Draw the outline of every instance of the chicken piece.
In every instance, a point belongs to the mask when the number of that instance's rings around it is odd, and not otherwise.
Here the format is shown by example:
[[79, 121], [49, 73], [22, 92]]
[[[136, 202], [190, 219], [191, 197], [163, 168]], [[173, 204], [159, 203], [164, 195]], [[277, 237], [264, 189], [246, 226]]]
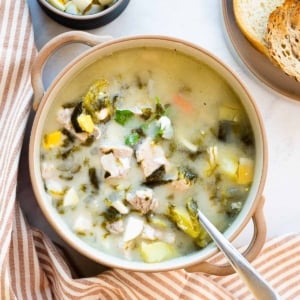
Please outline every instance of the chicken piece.
[[100, 129], [96, 126], [94, 124], [93, 129], [90, 133], [86, 132], [81, 132], [79, 133], [74, 130], [71, 121], [71, 117], [73, 110], [73, 108], [62, 108], [58, 110], [57, 115], [57, 121], [66, 129], [70, 132], [78, 139], [83, 142], [88, 138], [89, 134], [93, 135], [97, 140], [101, 137], [101, 133]]
[[124, 224], [122, 219], [118, 219], [120, 220], [111, 223], [107, 223], [106, 226], [105, 226], [108, 231], [113, 234], [119, 234], [124, 232]]
[[105, 153], [101, 158], [101, 163], [104, 170], [109, 173], [110, 177], [121, 177], [125, 175], [126, 175], [130, 168], [131, 156], [132, 158], [133, 151], [132, 149], [126, 146], [109, 146], [101, 145], [100, 150], [104, 153]]
[[138, 162], [141, 162], [141, 166], [145, 177], [147, 178], [149, 176], [156, 170], [163, 165], [167, 165], [168, 162], [165, 156], [165, 155], [164, 151], [162, 147], [154, 143], [150, 138], [146, 138], [139, 146], [137, 150], [136, 151], [136, 157]]
[[180, 191], [182, 191], [186, 190], [190, 188], [190, 183], [189, 183], [184, 179], [179, 179], [181, 180], [176, 180], [172, 182], [172, 186], [176, 189]]
[[131, 156], [132, 158], [133, 151], [132, 149], [126, 146], [101, 146], [100, 148], [103, 153], [105, 153], [109, 152], [108, 154], [104, 154], [101, 158], [101, 164], [105, 171], [109, 173], [109, 177], [121, 177], [125, 175], [126, 175], [130, 168]]
[[157, 199], [153, 197], [153, 190], [149, 188], [143, 188], [145, 189], [141, 189], [134, 192], [127, 193], [126, 198], [126, 199], [135, 209], [139, 211], [143, 214], [145, 214], [151, 210], [153, 211], [154, 210], [158, 207], [158, 203]]
[[133, 153], [133, 151], [130, 147], [121, 145], [118, 146], [114, 145], [104, 145], [106, 144], [102, 145], [101, 144], [100, 149], [101, 151], [106, 154], [110, 152], [113, 152], [115, 156], [116, 156], [119, 158], [132, 157]]
[[[58, 110], [57, 115], [57, 120], [60, 124], [64, 126], [64, 128], [71, 132], [75, 137], [84, 142], [88, 137], [88, 133], [84, 132], [80, 133], [75, 132], [75, 131], [72, 126], [71, 121], [71, 117], [73, 109], [71, 108], [62, 108]], [[96, 134], [99, 135], [99, 133]]]

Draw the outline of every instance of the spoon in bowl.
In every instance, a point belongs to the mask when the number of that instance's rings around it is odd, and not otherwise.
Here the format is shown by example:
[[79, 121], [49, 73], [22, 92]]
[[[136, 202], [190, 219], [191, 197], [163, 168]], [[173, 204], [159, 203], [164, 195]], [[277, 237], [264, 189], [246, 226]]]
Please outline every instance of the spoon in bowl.
[[258, 299], [270, 300], [281, 299], [277, 292], [273, 290], [273, 289], [261, 276], [252, 266], [224, 236], [206, 217], [198, 208], [197, 212], [199, 221], [214, 241], [218, 247], [223, 253], [227, 258], [232, 266], [247, 286], [254, 296]]

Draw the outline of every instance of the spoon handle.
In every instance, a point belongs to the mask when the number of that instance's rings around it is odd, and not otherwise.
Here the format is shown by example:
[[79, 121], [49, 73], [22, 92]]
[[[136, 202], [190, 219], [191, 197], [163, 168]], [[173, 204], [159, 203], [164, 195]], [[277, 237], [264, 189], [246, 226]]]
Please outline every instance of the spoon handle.
[[272, 288], [251, 265], [238, 251], [223, 235], [206, 217], [199, 209], [198, 212], [198, 217], [200, 222], [205, 229], [210, 235], [215, 242], [218, 247], [224, 254], [228, 259], [230, 263], [235, 270], [236, 271], [252, 293], [258, 299], [270, 300], [281, 299], [280, 297]]

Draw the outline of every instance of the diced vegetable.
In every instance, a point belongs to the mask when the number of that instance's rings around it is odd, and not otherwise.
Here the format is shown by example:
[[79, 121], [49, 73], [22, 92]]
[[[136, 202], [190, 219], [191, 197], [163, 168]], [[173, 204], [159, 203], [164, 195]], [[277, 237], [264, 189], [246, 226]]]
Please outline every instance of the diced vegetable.
[[167, 243], [159, 241], [153, 242], [147, 243], [149, 242], [142, 241], [140, 245], [140, 253], [143, 260], [148, 263], [155, 263], [163, 261], [171, 258], [176, 256], [176, 251], [173, 246]]
[[237, 107], [232, 106], [228, 105], [224, 105], [220, 107], [219, 112], [219, 119], [222, 120], [237, 122], [240, 120], [240, 115], [241, 113], [239, 108]]
[[81, 114], [77, 117], [77, 121], [82, 130], [88, 133], [92, 133], [94, 130], [94, 124], [90, 115], [82, 114]]
[[72, 0], [72, 1], [78, 8], [81, 12], [84, 12], [87, 8], [92, 2], [94, 0]]
[[66, 10], [65, 9], [65, 4], [66, 4], [65, 2], [67, 1], [61, 0], [48, 0], [50, 4], [54, 6], [56, 8], [62, 11]]
[[79, 198], [74, 188], [69, 188], [71, 189], [68, 189], [64, 196], [63, 202], [63, 206], [67, 207], [68, 206], [76, 206], [78, 204], [79, 200]]
[[83, 107], [82, 102], [79, 102], [74, 108], [71, 115], [71, 122], [74, 129], [76, 133], [84, 132], [78, 123], [78, 117], [82, 114], [83, 110]]
[[176, 106], [186, 113], [192, 113], [194, 109], [190, 102], [186, 99], [184, 98], [180, 95], [174, 95], [173, 99]]
[[49, 193], [54, 197], [59, 197], [63, 196], [65, 192], [65, 188], [61, 183], [54, 179], [47, 179], [45, 182], [46, 188]]
[[77, 6], [71, 1], [67, 2], [67, 3], [65, 7], [65, 12], [73, 15], [81, 15], [81, 12]]
[[73, 231], [80, 235], [85, 235], [90, 232], [92, 231], [93, 227], [92, 221], [92, 217], [90, 213], [86, 212], [81, 212], [75, 219], [73, 225]]
[[133, 215], [128, 217], [125, 229], [123, 236], [123, 241], [126, 242], [127, 242], [134, 239], [140, 235], [142, 233], [144, 225], [144, 219], [135, 215]]
[[98, 2], [102, 5], [110, 5], [114, 2], [116, 1], [114, 0], [98, 0]]
[[217, 146], [211, 146], [207, 148], [208, 157], [208, 161], [209, 167], [206, 171], [207, 176], [211, 176], [217, 167], [218, 163], [218, 150]]
[[248, 184], [252, 182], [253, 178], [254, 167], [254, 163], [252, 159], [241, 157], [239, 160], [237, 176], [237, 183], [240, 184]]
[[157, 227], [162, 228], [167, 228], [170, 222], [171, 221], [169, 221], [163, 216], [159, 216], [161, 215], [153, 214], [155, 215], [150, 215], [148, 218], [148, 219], [150, 223], [151, 224]]
[[85, 11], [85, 14], [88, 15], [96, 14], [97, 13], [102, 11], [103, 9], [104, 8], [100, 5], [96, 4], [94, 4], [90, 5]]
[[195, 238], [199, 235], [200, 231], [200, 226], [198, 222], [197, 223], [192, 220], [190, 215], [188, 211], [185, 208], [181, 207], [175, 207], [174, 205], [170, 205], [169, 207], [169, 211], [168, 215], [170, 218], [178, 227], [180, 229], [187, 234], [193, 238]]
[[44, 135], [43, 143], [43, 147], [46, 149], [52, 148], [53, 147], [57, 147], [61, 145], [62, 143], [62, 138], [63, 136], [61, 131], [54, 131], [54, 132], [47, 134]]
[[109, 84], [108, 81], [104, 80], [98, 80], [90, 87], [83, 100], [83, 107], [88, 114], [92, 116], [93, 122], [97, 124], [100, 121], [97, 115], [101, 109], [106, 108], [109, 110], [110, 114], [112, 113], [112, 104], [110, 98], [108, 97], [107, 90]]
[[219, 122], [218, 135], [218, 139], [223, 142], [229, 142], [233, 141], [235, 135], [239, 134], [240, 132], [240, 128], [239, 124], [233, 121], [223, 120]]
[[220, 173], [225, 175], [233, 179], [234, 180], [236, 180], [237, 176], [238, 164], [238, 158], [233, 154], [229, 152], [231, 151], [222, 151], [218, 156], [218, 169], [220, 172]]
[[178, 168], [178, 180], [182, 180], [181, 179], [185, 180], [186, 183], [190, 185], [197, 179], [197, 177], [196, 173], [195, 173], [187, 167], [183, 166], [182, 166]]

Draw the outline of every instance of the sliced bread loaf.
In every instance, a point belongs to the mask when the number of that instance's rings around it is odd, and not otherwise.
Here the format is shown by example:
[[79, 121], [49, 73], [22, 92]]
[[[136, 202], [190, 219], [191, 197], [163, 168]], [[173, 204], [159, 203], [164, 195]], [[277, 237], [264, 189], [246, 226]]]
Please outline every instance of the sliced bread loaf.
[[284, 4], [275, 9], [270, 15], [268, 21], [266, 37], [268, 50], [270, 59], [277, 65], [287, 74], [293, 77], [298, 81], [300, 81], [300, 0], [285, 0]]
[[261, 52], [268, 55], [268, 51], [266, 41], [265, 39], [268, 19], [270, 14], [275, 8], [283, 3], [283, 0], [233, 0], [233, 8], [236, 21], [240, 29], [253, 46]]

